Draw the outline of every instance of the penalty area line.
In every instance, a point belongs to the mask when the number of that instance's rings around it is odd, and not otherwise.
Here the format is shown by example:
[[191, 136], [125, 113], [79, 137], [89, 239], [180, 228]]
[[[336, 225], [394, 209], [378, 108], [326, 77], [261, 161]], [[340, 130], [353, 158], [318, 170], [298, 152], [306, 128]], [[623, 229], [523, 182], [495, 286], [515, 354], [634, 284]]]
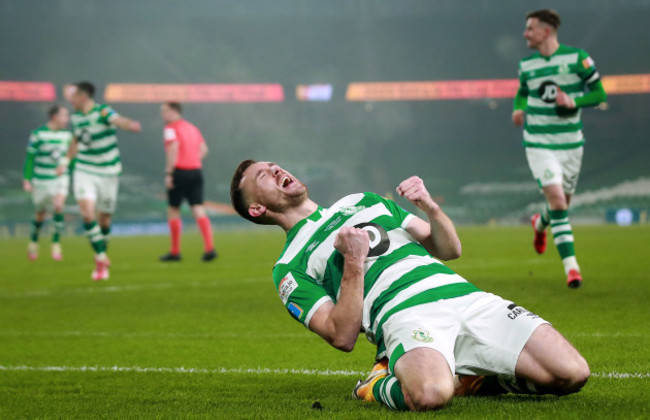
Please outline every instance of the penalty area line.
[[[368, 372], [364, 371], [344, 370], [334, 370], [271, 368], [219, 368], [213, 369], [197, 368], [175, 367], [167, 367], [111, 366], [28, 366], [24, 365], [16, 366], [6, 366], [0, 365], [0, 371], [22, 371], [45, 372], [124, 372], [147, 373], [169, 373], [192, 374], [240, 374], [263, 375], [267, 374], [286, 375], [327, 376], [366, 376]], [[613, 379], [646, 379], [650, 378], [650, 372], [623, 372], [613, 371], [611, 372], [596, 372], [591, 375], [594, 378]]]

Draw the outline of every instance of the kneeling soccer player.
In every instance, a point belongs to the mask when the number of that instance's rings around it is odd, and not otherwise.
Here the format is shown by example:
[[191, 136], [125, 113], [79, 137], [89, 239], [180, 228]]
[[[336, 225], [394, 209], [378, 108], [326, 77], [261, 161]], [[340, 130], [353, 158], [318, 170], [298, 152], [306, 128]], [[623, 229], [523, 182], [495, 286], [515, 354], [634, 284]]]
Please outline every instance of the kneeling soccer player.
[[368, 401], [379, 401], [393, 409], [421, 411], [441, 408], [451, 401], [455, 392], [454, 374], [461, 375], [461, 380], [475, 376], [465, 383], [472, 393], [485, 394], [508, 392], [566, 394], [579, 391], [590, 375], [588, 364], [574, 347], [544, 320], [509, 301], [478, 289], [439, 261], [459, 258], [461, 246], [453, 224], [431, 197], [420, 178], [412, 177], [402, 182], [396, 190], [428, 215], [429, 223], [409, 213], [392, 201], [372, 193], [351, 194], [326, 209], [309, 199], [307, 186], [274, 163], [245, 160], [238, 167], [231, 182], [231, 201], [241, 216], [256, 223], [278, 225], [287, 232], [287, 242], [273, 270], [273, 278], [281, 299], [292, 316], [336, 348], [348, 352], [353, 350], [361, 328], [377, 348], [377, 364], [366, 381], [360, 382], [353, 392], [357, 398]]

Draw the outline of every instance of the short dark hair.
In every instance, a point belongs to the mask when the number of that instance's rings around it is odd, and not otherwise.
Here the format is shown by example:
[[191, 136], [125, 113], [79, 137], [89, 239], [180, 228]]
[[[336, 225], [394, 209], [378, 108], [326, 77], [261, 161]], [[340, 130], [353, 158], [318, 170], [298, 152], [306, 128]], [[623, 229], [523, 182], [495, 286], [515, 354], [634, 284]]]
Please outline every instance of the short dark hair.
[[165, 105], [174, 110], [180, 114], [182, 114], [182, 105], [178, 102], [166, 102]]
[[559, 16], [558, 12], [552, 9], [543, 9], [530, 12], [526, 15], [526, 19], [535, 18], [542, 22], [546, 23], [552, 27], [556, 30], [560, 27], [561, 21], [560, 14]]
[[93, 98], [95, 93], [95, 87], [91, 82], [84, 81], [75, 83], [76, 90], [86, 93], [89, 97]]
[[63, 108], [63, 106], [58, 104], [55, 104], [48, 109], [48, 113], [47, 114], [49, 119], [51, 119], [60, 112]]
[[261, 219], [252, 217], [248, 211], [248, 204], [240, 185], [245, 171], [253, 164], [257, 163], [257, 161], [250, 159], [246, 159], [240, 163], [236, 169], [231, 181], [230, 190], [231, 203], [236, 211], [241, 217], [258, 224], [267, 224]]

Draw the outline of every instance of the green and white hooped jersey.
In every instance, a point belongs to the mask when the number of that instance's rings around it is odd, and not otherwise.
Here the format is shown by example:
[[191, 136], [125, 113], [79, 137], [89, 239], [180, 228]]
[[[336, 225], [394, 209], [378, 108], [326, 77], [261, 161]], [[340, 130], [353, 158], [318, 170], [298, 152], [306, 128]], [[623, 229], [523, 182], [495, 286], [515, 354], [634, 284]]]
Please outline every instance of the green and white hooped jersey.
[[122, 169], [116, 134], [116, 128], [112, 123], [119, 115], [108, 105], [97, 104], [87, 114], [77, 111], [71, 117], [71, 121], [78, 148], [75, 166], [75, 170], [92, 174], [104, 176], [116, 176], [120, 174]]
[[29, 141], [27, 148], [27, 154], [34, 154], [33, 168], [31, 174], [31, 179], [36, 181], [45, 180], [51, 180], [59, 177], [56, 173], [56, 168], [59, 166], [61, 158], [65, 156], [72, 140], [72, 133], [67, 130], [52, 130], [46, 125], [36, 129], [30, 134]]
[[336, 302], [339, 295], [343, 268], [343, 257], [334, 247], [334, 241], [340, 228], [349, 225], [369, 231], [370, 249], [365, 263], [363, 317], [362, 326], [369, 340], [378, 345], [378, 354], [384, 349], [382, 327], [389, 317], [402, 310], [433, 301], [467, 295], [479, 290], [429, 254], [405, 229], [414, 216], [401, 208], [397, 204], [374, 193], [360, 193], [344, 197], [327, 209], [320, 208], [314, 213], [300, 222], [288, 232], [285, 247], [273, 270], [273, 279], [281, 299], [290, 314], [307, 327], [318, 308], [328, 301]]
[[594, 62], [584, 50], [564, 45], [561, 45], [553, 55], [546, 57], [536, 53], [520, 61], [519, 66], [520, 92], [527, 97], [526, 120], [523, 145], [527, 147], [536, 147], [552, 149], [570, 149], [579, 147], [584, 144], [580, 109], [568, 109], [556, 106], [556, 98], [558, 91], [558, 87], [574, 99], [583, 96], [586, 85], [597, 82], [600, 76], [595, 67]]

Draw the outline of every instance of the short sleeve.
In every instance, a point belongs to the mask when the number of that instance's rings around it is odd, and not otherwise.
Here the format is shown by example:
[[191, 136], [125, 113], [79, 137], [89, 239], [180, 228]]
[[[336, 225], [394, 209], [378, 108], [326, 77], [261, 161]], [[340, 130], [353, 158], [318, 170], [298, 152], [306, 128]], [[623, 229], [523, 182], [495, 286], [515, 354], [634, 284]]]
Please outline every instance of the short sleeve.
[[38, 139], [34, 132], [32, 132], [29, 137], [28, 142], [27, 149], [27, 153], [33, 154], [37, 152], [38, 148]]
[[294, 318], [308, 328], [312, 317], [317, 310], [325, 303], [332, 300], [327, 294], [324, 288], [314, 279], [302, 271], [292, 269], [286, 264], [275, 265], [273, 272], [273, 277], [275, 285], [281, 300], [288, 311]]
[[525, 78], [525, 75], [521, 68], [521, 62], [519, 65], [518, 72], [519, 84], [519, 88], [518, 93], [522, 96], [526, 97], [529, 93], [527, 82]]
[[583, 81], [588, 84], [594, 83], [601, 79], [596, 67], [594, 60], [590, 57], [586, 51], [580, 49], [578, 56], [579, 61], [577, 65], [578, 69], [577, 70], [578, 74]]
[[176, 130], [174, 128], [170, 127], [166, 127], [163, 132], [164, 142], [166, 144], [168, 144], [172, 142], [177, 140]]
[[113, 122], [115, 119], [119, 117], [119, 114], [111, 107], [107, 105], [106, 105], [101, 108], [100, 113], [101, 116], [104, 121], [109, 124]]
[[373, 193], [366, 193], [366, 195], [372, 197], [383, 204], [384, 204], [391, 214], [397, 221], [400, 226], [405, 229], [407, 227], [414, 215], [404, 209], [392, 200], [383, 197], [377, 194]]

